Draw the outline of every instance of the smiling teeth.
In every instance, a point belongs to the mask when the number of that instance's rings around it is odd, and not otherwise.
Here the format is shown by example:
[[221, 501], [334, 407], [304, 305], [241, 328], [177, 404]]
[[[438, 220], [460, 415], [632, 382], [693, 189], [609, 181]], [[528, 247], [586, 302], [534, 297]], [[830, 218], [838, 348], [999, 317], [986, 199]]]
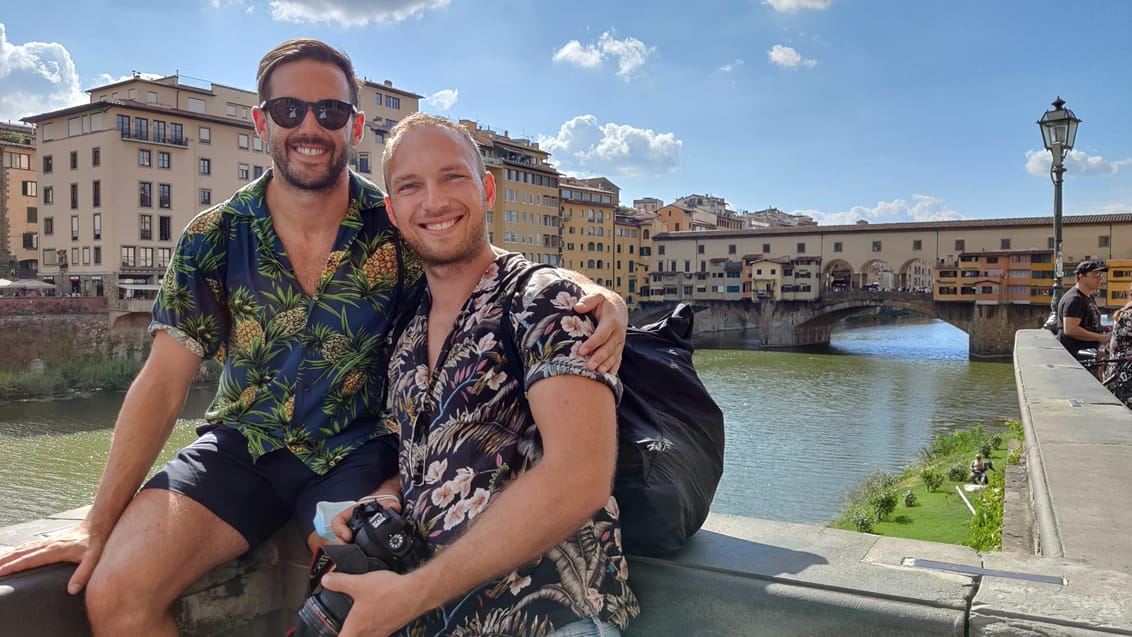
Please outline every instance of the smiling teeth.
[[296, 149], [297, 152], [304, 155], [311, 156], [322, 154], [324, 151], [318, 148], [307, 148], [301, 147]]
[[425, 229], [432, 231], [439, 231], [447, 229], [454, 226], [456, 224], [456, 220], [454, 219], [443, 223], [433, 224], [425, 224]]

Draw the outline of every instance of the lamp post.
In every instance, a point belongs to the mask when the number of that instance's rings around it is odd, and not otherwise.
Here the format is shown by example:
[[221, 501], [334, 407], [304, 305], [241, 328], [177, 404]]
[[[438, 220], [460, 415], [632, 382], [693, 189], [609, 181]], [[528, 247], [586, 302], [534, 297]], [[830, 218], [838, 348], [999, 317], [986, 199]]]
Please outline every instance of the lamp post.
[[1071, 110], [1064, 108], [1065, 102], [1059, 97], [1051, 103], [1054, 108], [1045, 112], [1038, 122], [1042, 133], [1044, 146], [1052, 154], [1052, 163], [1050, 173], [1054, 188], [1054, 279], [1051, 290], [1051, 318], [1055, 316], [1062, 286], [1063, 270], [1062, 235], [1062, 183], [1065, 170], [1064, 158], [1073, 147], [1078, 126], [1081, 121]]

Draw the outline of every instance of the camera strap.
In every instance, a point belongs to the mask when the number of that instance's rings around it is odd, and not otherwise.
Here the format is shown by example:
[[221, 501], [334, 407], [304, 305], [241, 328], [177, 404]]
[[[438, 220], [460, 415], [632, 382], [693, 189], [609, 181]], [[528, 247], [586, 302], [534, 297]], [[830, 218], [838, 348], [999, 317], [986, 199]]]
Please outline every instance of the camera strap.
[[332, 570], [336, 572], [348, 574], [362, 574], [385, 567], [381, 561], [370, 557], [356, 544], [332, 544], [320, 546], [312, 559], [308, 581], [307, 594], [308, 596], [321, 587], [321, 578]]

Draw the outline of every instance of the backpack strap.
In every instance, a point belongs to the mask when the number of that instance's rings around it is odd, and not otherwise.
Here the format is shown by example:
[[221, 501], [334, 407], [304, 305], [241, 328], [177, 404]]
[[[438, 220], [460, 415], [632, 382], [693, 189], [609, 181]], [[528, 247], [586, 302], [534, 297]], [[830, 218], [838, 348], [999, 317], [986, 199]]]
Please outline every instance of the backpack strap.
[[514, 330], [511, 324], [512, 307], [516, 297], [521, 297], [534, 273], [539, 270], [554, 267], [548, 264], [529, 263], [508, 276], [508, 286], [511, 290], [501, 296], [502, 310], [500, 317], [501, 343], [504, 349], [505, 356], [515, 378], [522, 378], [525, 372], [525, 366], [516, 344]]

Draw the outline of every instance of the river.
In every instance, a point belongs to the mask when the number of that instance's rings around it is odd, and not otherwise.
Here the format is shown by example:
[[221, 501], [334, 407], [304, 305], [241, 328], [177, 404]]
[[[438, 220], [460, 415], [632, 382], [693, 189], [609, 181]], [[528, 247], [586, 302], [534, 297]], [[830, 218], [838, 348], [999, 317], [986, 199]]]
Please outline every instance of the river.
[[[725, 471], [712, 508], [717, 512], [804, 523], [825, 523], [840, 514], [846, 493], [862, 478], [875, 471], [897, 472], [939, 433], [979, 423], [988, 424], [1019, 417], [1012, 366], [1007, 362], [968, 361], [966, 335], [941, 321], [924, 320], [886, 326], [860, 327], [835, 331], [828, 349], [800, 351], [753, 351], [741, 333], [699, 339], [694, 361], [703, 380], [724, 411], [727, 429]], [[116, 393], [69, 400], [23, 401], [0, 404], [0, 526], [31, 520], [91, 502], [110, 443], [111, 428], [123, 395]], [[162, 456], [162, 461], [195, 436], [194, 429], [211, 396], [205, 389], [192, 390], [184, 414]]]

